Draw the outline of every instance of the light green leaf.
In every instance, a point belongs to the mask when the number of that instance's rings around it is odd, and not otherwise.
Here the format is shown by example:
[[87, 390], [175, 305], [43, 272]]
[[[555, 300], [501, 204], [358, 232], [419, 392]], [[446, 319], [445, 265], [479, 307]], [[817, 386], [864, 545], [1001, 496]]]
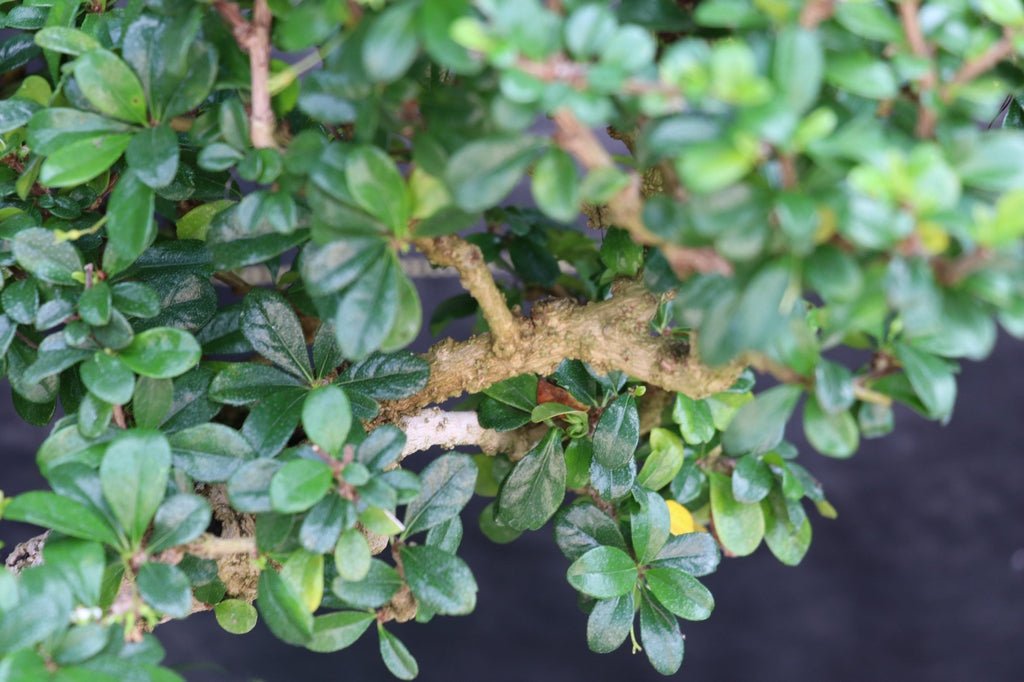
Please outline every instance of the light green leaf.
[[147, 123], [145, 98], [141, 84], [135, 74], [124, 61], [110, 51], [101, 48], [90, 50], [75, 60], [73, 69], [76, 81], [83, 94], [96, 109], [106, 115], [129, 122], [143, 124]]
[[303, 427], [308, 437], [330, 455], [337, 456], [343, 447], [351, 426], [352, 412], [347, 396], [343, 390], [332, 384], [311, 391], [304, 400], [301, 419]]
[[125, 432], [109, 444], [100, 466], [100, 481], [104, 497], [121, 526], [126, 532], [131, 543], [135, 545], [141, 540], [149, 524], [163, 499], [171, 468], [171, 452], [167, 441], [160, 433], [136, 429]]
[[198, 364], [201, 356], [201, 347], [192, 335], [179, 329], [168, 327], [156, 327], [137, 334], [129, 345], [119, 355], [120, 359], [133, 371], [143, 376], [160, 379], [177, 377]]

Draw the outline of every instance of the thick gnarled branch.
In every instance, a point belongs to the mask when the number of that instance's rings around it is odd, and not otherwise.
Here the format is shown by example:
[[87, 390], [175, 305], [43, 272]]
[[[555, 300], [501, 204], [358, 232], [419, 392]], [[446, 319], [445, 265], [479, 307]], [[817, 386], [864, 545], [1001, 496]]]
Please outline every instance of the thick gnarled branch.
[[500, 432], [480, 426], [476, 411], [445, 411], [438, 408], [428, 408], [400, 419], [397, 425], [406, 433], [406, 444], [401, 454], [402, 458], [434, 447], [450, 450], [462, 446], [476, 446], [485, 454], [506, 454], [515, 459], [527, 452], [542, 436], [545, 428], [541, 425], [508, 431]]
[[426, 357], [431, 367], [429, 383], [417, 395], [384, 404], [376, 423], [394, 422], [425, 407], [468, 392], [476, 393], [500, 381], [523, 374], [549, 375], [565, 358], [582, 360], [601, 372], [619, 370], [648, 384], [673, 392], [681, 392], [694, 397], [703, 397], [726, 389], [733, 384], [742, 369], [738, 364], [713, 369], [702, 364], [685, 342], [670, 336], [653, 336], [647, 328], [661, 301], [638, 283], [622, 283], [615, 287], [611, 299], [584, 305], [565, 299], [537, 303], [530, 317], [517, 320], [518, 336], [512, 355], [503, 357], [493, 353], [491, 334], [483, 334], [462, 342], [446, 339], [433, 346]]
[[[628, 231], [637, 243], [659, 247], [676, 274], [684, 278], [694, 272], [732, 274], [731, 264], [712, 249], [683, 247], [669, 242], [647, 228], [642, 219], [643, 205], [641, 195], [642, 179], [637, 173], [630, 173], [630, 183], [607, 203], [608, 213], [612, 223]], [[579, 163], [589, 170], [615, 167], [614, 161], [595, 134], [568, 110], [563, 109], [552, 115], [558, 130], [555, 137], [557, 144], [575, 157]]]

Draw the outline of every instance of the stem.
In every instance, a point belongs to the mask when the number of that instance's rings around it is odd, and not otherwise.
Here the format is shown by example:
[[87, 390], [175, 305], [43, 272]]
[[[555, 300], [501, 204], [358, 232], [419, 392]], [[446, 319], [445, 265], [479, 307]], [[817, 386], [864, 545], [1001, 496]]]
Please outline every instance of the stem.
[[419, 239], [414, 242], [434, 265], [452, 267], [458, 271], [462, 285], [478, 303], [490, 329], [494, 342], [495, 352], [501, 356], [511, 355], [515, 351], [519, 337], [517, 317], [509, 310], [504, 295], [497, 286], [493, 276], [478, 247], [455, 236], [448, 236], [431, 239]]
[[925, 38], [919, 22], [919, 0], [902, 0], [899, 4], [899, 12], [904, 33], [914, 55], [922, 59], [927, 60], [929, 65], [927, 73], [920, 79], [919, 84], [921, 91], [918, 104], [918, 115], [916, 127], [916, 135], [921, 138], [929, 138], [934, 136], [937, 119], [936, 115], [927, 102], [927, 93], [933, 89], [937, 81], [937, 73], [933, 59], [932, 50]]
[[250, 536], [242, 537], [221, 537], [210, 534], [205, 534], [184, 547], [186, 552], [201, 558], [214, 559], [237, 555], [249, 555], [254, 556], [258, 554], [255, 538]]
[[969, 83], [978, 77], [992, 69], [1005, 59], [1011, 57], [1014, 53], [1013, 43], [1009, 37], [1004, 37], [979, 56], [964, 63], [951, 80], [942, 90], [942, 97], [944, 101], [952, 101], [956, 88]]
[[336, 49], [343, 43], [343, 33], [338, 33], [323, 45], [282, 70], [270, 76], [268, 84], [271, 95], [277, 95], [289, 86], [304, 74], [320, 65]]

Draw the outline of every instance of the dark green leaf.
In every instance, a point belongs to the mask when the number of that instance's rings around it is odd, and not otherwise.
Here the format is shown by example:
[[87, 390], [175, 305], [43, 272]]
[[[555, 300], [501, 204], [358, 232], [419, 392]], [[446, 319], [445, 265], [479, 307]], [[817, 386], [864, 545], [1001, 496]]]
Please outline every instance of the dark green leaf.
[[593, 453], [595, 461], [608, 468], [613, 469], [624, 466], [633, 456], [639, 440], [639, 420], [635, 399], [629, 395], [623, 395], [616, 399], [602, 414], [593, 433]]
[[731, 478], [733, 497], [739, 502], [747, 504], [759, 502], [769, 493], [774, 482], [771, 470], [761, 459], [753, 455], [748, 455], [738, 459], [736, 466]]
[[393, 81], [402, 76], [415, 59], [418, 52], [415, 18], [416, 5], [395, 5], [380, 14], [370, 25], [362, 44], [362, 60], [367, 76], [374, 81], [381, 82]]
[[498, 500], [498, 513], [501, 520], [508, 525], [519, 530], [536, 530], [543, 526], [559, 507], [565, 494], [566, 467], [561, 442], [563, 435], [561, 430], [549, 429], [544, 439], [522, 459], [504, 481]]
[[136, 425], [142, 428], [157, 428], [163, 421], [171, 407], [173, 400], [173, 381], [166, 379], [155, 379], [143, 377], [136, 381], [132, 407], [132, 412]]
[[346, 357], [356, 360], [366, 358], [371, 352], [381, 349], [399, 314], [399, 302], [401, 270], [393, 253], [386, 252], [367, 268], [360, 278], [341, 294], [335, 319], [335, 328], [340, 349]]
[[640, 606], [640, 638], [646, 654], [654, 669], [664, 675], [673, 675], [678, 671], [682, 663], [684, 652], [684, 642], [677, 619], [646, 593], [643, 593]]
[[432, 528], [457, 516], [472, 497], [477, 475], [477, 467], [470, 456], [458, 453], [450, 453], [436, 459], [427, 466], [421, 474], [421, 489], [419, 495], [408, 505], [404, 519], [406, 527], [403, 537]]
[[307, 391], [298, 388], [283, 390], [262, 400], [253, 408], [243, 424], [241, 432], [260, 457], [271, 457], [277, 454], [287, 443], [293, 434], [300, 420], [302, 407]]
[[167, 186], [173, 181], [178, 169], [179, 158], [178, 138], [169, 126], [163, 125], [146, 129], [134, 135], [126, 150], [126, 159], [130, 167], [141, 181], [150, 187], [156, 189]]
[[194, 494], [177, 494], [165, 500], [158, 509], [154, 519], [153, 530], [147, 545], [147, 550], [151, 553], [156, 553], [166, 549], [187, 543], [197, 538], [209, 526], [212, 514], [209, 502], [204, 498]]
[[560, 549], [569, 560], [574, 561], [591, 549], [604, 545], [626, 550], [626, 543], [616, 522], [593, 504], [583, 503], [570, 506], [558, 514], [555, 521], [555, 538]]
[[409, 396], [421, 390], [426, 384], [429, 374], [429, 365], [421, 358], [410, 353], [399, 352], [389, 354], [375, 353], [363, 360], [353, 363], [342, 372], [337, 383], [349, 392], [357, 392], [377, 400], [393, 400]]
[[708, 619], [714, 607], [714, 597], [697, 579], [682, 571], [667, 567], [665, 568], [651, 568], [645, 574], [645, 579], [650, 590], [660, 603], [675, 615], [685, 619], [697, 621]]
[[714, 538], [708, 533], [690, 533], [671, 537], [651, 564], [652, 567], [670, 567], [680, 570], [697, 577], [707, 575], [715, 571], [720, 561], [721, 554]]
[[896, 355], [908, 378], [912, 387], [929, 413], [933, 418], [945, 421], [949, 419], [956, 399], [956, 383], [952, 371], [946, 362], [935, 356], [903, 343], [897, 343], [895, 347]]
[[274, 475], [281, 467], [281, 463], [272, 459], [262, 458], [248, 462], [242, 466], [232, 475], [227, 484], [227, 490], [231, 503], [238, 511], [252, 513], [270, 512], [272, 508], [269, 493], [269, 486]]
[[376, 558], [370, 561], [370, 569], [365, 578], [357, 582], [348, 582], [338, 578], [333, 581], [332, 590], [342, 601], [356, 608], [377, 608], [387, 603], [403, 584], [402, 579], [396, 570]]
[[109, 241], [103, 257], [103, 268], [111, 274], [122, 271], [134, 262], [153, 241], [156, 235], [156, 224], [154, 218], [154, 207], [155, 197], [152, 189], [144, 184], [136, 173], [128, 172], [120, 177], [111, 195], [108, 206], [108, 216], [107, 231]]
[[172, 450], [174, 466], [184, 471], [197, 480], [205, 482], [225, 482], [248, 460], [255, 456], [251, 446], [239, 432], [223, 424], [205, 423], [188, 428], [169, 435], [168, 440]]
[[243, 332], [256, 351], [282, 368], [298, 377], [308, 380], [312, 379], [305, 341], [298, 318], [290, 306], [280, 294], [266, 289], [255, 289], [247, 295], [243, 305], [240, 323]]
[[190, 614], [192, 603], [191, 584], [183, 572], [175, 566], [161, 563], [150, 562], [142, 565], [137, 574], [137, 586], [143, 599], [158, 612], [176, 618], [184, 618]]
[[437, 547], [425, 545], [403, 547], [400, 552], [407, 582], [418, 603], [441, 615], [464, 615], [472, 612], [476, 604], [477, 585], [469, 568], [462, 560]]
[[79, 298], [78, 305], [79, 314], [83, 321], [92, 326], [103, 326], [109, 323], [111, 315], [112, 295], [110, 285], [103, 281], [93, 283], [93, 286], [85, 290]]
[[415, 678], [419, 671], [417, 662], [402, 642], [392, 634], [385, 630], [382, 624], [378, 623], [379, 648], [382, 659], [392, 675], [402, 680], [410, 680]]
[[615, 598], [598, 601], [589, 615], [587, 626], [587, 640], [589, 648], [593, 651], [599, 653], [609, 653], [619, 647], [628, 635], [633, 626], [635, 611], [634, 601], [631, 592]]
[[599, 599], [608, 599], [626, 594], [632, 590], [637, 580], [637, 567], [633, 559], [623, 551], [614, 547], [602, 546], [590, 550], [574, 561], [567, 571], [567, 580], [576, 590]]

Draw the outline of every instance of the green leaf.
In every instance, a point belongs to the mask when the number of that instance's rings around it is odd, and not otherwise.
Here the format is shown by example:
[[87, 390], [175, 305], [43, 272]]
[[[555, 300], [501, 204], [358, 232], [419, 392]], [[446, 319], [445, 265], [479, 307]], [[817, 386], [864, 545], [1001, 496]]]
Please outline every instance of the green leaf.
[[158, 427], [163, 421], [171, 407], [173, 400], [173, 381], [166, 379], [154, 379], [143, 376], [136, 381], [132, 407], [132, 412], [135, 422], [138, 427], [150, 429]]
[[517, 135], [494, 137], [476, 140], [462, 147], [451, 156], [445, 171], [445, 179], [458, 206], [465, 211], [471, 213], [478, 212], [496, 205], [511, 191], [534, 158], [539, 149], [534, 139], [528, 136]]
[[574, 561], [567, 571], [567, 579], [570, 585], [582, 593], [600, 599], [608, 599], [626, 594], [634, 588], [638, 575], [636, 563], [630, 556], [618, 548], [606, 546], [601, 546], [590, 550]]
[[311, 391], [304, 400], [301, 421], [308, 438], [330, 455], [336, 456], [340, 453], [350, 429], [352, 416], [351, 408], [348, 399], [343, 390], [331, 384]]
[[956, 397], [956, 381], [948, 364], [940, 358], [903, 343], [897, 343], [894, 348], [896, 356], [904, 370], [912, 387], [931, 417], [945, 422], [951, 417]]
[[713, 596], [697, 579], [682, 571], [671, 568], [651, 568], [645, 574], [645, 579], [651, 592], [663, 606], [677, 616], [694, 621], [705, 620], [710, 616], [714, 606]]
[[991, 20], [1003, 26], [1018, 27], [1024, 23], [1024, 4], [1019, 0], [979, 0], [979, 9]]
[[133, 371], [140, 375], [156, 379], [177, 377], [197, 365], [201, 357], [201, 347], [192, 335], [179, 329], [168, 327], [156, 327], [135, 335], [131, 343], [119, 355], [120, 359]]
[[563, 435], [559, 429], [549, 429], [544, 439], [525, 456], [505, 479], [498, 497], [498, 516], [501, 521], [518, 530], [536, 530], [543, 526], [559, 507], [565, 494], [566, 467], [561, 442]]
[[286, 300], [278, 293], [264, 289], [254, 289], [244, 299], [240, 321], [241, 328], [246, 338], [257, 352], [283, 369], [308, 381], [312, 380], [308, 355], [302, 329], [297, 316]]
[[557, 544], [568, 560], [574, 561], [591, 549], [604, 545], [626, 550], [627, 545], [616, 522], [592, 503], [587, 502], [569, 506], [558, 514], [555, 521], [555, 535]]
[[530, 413], [537, 403], [538, 377], [533, 374], [524, 374], [494, 384], [483, 390], [484, 395], [522, 411]]
[[804, 408], [804, 433], [811, 445], [822, 454], [839, 458], [847, 458], [853, 455], [859, 444], [859, 433], [856, 420], [848, 410], [834, 414], [829, 414], [822, 409], [816, 398], [806, 401]]
[[402, 680], [412, 680], [417, 676], [419, 671], [417, 662], [402, 642], [395, 636], [384, 629], [383, 624], [378, 623], [379, 648], [382, 659], [391, 674]]
[[305, 511], [314, 505], [326, 494], [332, 483], [333, 477], [330, 467], [325, 462], [303, 459], [297, 459], [288, 462], [276, 473], [271, 481], [269, 492], [273, 510], [283, 513], [295, 513]]
[[166, 124], [146, 129], [134, 135], [126, 150], [126, 159], [129, 166], [143, 183], [154, 189], [165, 187], [173, 181], [177, 172], [179, 163], [179, 152], [177, 136]]
[[39, 181], [44, 186], [56, 188], [71, 187], [85, 183], [95, 178], [105, 171], [118, 159], [128, 146], [131, 136], [126, 134], [104, 134], [77, 140], [48, 155], [40, 170]]
[[473, 611], [476, 604], [477, 585], [469, 568], [461, 559], [435, 546], [403, 546], [400, 552], [407, 582], [418, 603], [441, 615], [464, 615]]
[[83, 270], [82, 260], [78, 252], [70, 242], [57, 240], [55, 232], [42, 228], [30, 228], [17, 233], [12, 241], [13, 254], [18, 263], [36, 277], [43, 281], [60, 285], [73, 285], [77, 283], [73, 275]]
[[78, 29], [60, 26], [48, 26], [39, 30], [34, 37], [35, 43], [45, 50], [50, 50], [73, 56], [77, 56], [94, 49], [101, 47], [98, 41], [92, 36]]
[[334, 560], [338, 575], [343, 581], [356, 582], [363, 580], [369, 572], [372, 558], [369, 546], [363, 533], [356, 528], [349, 528], [341, 533], [334, 549]]
[[708, 472], [710, 483], [710, 501], [712, 518], [717, 536], [723, 547], [738, 556], [748, 556], [758, 547], [764, 534], [765, 525], [761, 507], [757, 504], [745, 504], [736, 500], [733, 496], [730, 477], [714, 472]]
[[686, 443], [692, 445], [698, 445], [710, 441], [714, 436], [716, 431], [709, 406], [704, 400], [696, 400], [677, 392], [672, 414], [673, 421], [679, 424], [682, 436]]
[[263, 399], [252, 408], [242, 427], [241, 433], [260, 457], [271, 457], [277, 454], [287, 443], [293, 434], [300, 420], [302, 406], [307, 393], [304, 389], [287, 389]]
[[267, 458], [258, 458], [243, 465], [228, 479], [227, 490], [231, 503], [238, 511], [252, 513], [270, 512], [272, 508], [269, 493], [269, 486], [274, 475], [281, 467], [281, 463], [275, 460]]
[[871, 99], [890, 99], [897, 94], [898, 86], [897, 79], [889, 63], [866, 52], [849, 51], [830, 54], [825, 68], [825, 78], [831, 85], [859, 96]]
[[631, 539], [635, 555], [639, 563], [643, 564], [655, 558], [670, 536], [670, 513], [664, 499], [657, 493], [639, 488], [633, 490], [634, 497], [641, 507], [630, 516]]
[[172, 433], [167, 437], [171, 447], [174, 465], [198, 481], [207, 482], [225, 482], [248, 460], [253, 458], [255, 453], [245, 438], [236, 430], [222, 424], [214, 423], [204, 423]]
[[567, 473], [566, 484], [567, 489], [577, 489], [586, 487], [589, 483], [592, 460], [592, 444], [589, 439], [579, 438], [570, 441], [569, 445], [565, 448], [565, 457]]
[[109, 444], [100, 466], [100, 481], [104, 497], [133, 546], [141, 540], [148, 526], [164, 497], [171, 466], [171, 451], [166, 439], [160, 433], [135, 429], [124, 432]]
[[120, 177], [111, 195], [108, 205], [108, 222], [106, 227], [109, 241], [103, 256], [103, 268], [110, 274], [122, 271], [134, 262], [150, 245], [156, 237], [156, 224], [154, 218], [155, 197], [152, 189], [144, 184], [135, 172], [131, 170]]
[[34, 113], [40, 110], [39, 104], [30, 100], [17, 98], [0, 101], [0, 134], [7, 133], [22, 127], [27, 124], [32, 117]]
[[251, 604], [243, 600], [231, 598], [216, 604], [214, 611], [217, 622], [227, 632], [238, 635], [249, 633], [255, 627], [258, 617], [256, 608]]
[[416, 34], [415, 13], [416, 5], [393, 5], [373, 20], [362, 42], [362, 58], [363, 66], [368, 77], [375, 82], [387, 82], [395, 80], [402, 76], [415, 60], [419, 48]]
[[97, 541], [110, 545], [118, 544], [116, 536], [108, 523], [95, 511], [81, 503], [51, 492], [35, 491], [20, 494], [11, 499], [4, 510], [4, 518], [8, 520], [24, 522], [60, 532], [78, 538]]
[[541, 210], [553, 219], [567, 223], [573, 221], [579, 212], [580, 198], [578, 172], [574, 161], [568, 153], [558, 148], [550, 148], [536, 164], [531, 180], [531, 188], [534, 199]]
[[142, 565], [136, 577], [136, 584], [143, 599], [158, 612], [176, 618], [184, 618], [191, 613], [192, 595], [189, 579], [178, 567], [167, 564], [150, 562]]
[[774, 483], [774, 478], [770, 469], [760, 458], [754, 455], [747, 455], [738, 459], [731, 478], [731, 484], [733, 496], [738, 502], [749, 504], [759, 502], [767, 496]]
[[677, 619], [645, 592], [642, 596], [640, 607], [640, 638], [645, 652], [654, 669], [664, 675], [673, 675], [680, 669], [684, 654], [684, 642]]
[[789, 566], [796, 566], [801, 562], [809, 547], [812, 535], [812, 527], [798, 500], [785, 500], [781, 494], [774, 493], [761, 503], [765, 519], [765, 542], [774, 556], [782, 563]]
[[258, 585], [257, 598], [257, 605], [260, 615], [272, 633], [284, 642], [298, 646], [306, 645], [313, 638], [313, 617], [303, 604], [299, 596], [291, 586], [273, 569], [267, 568], [261, 572]]
[[218, 402], [230, 405], [248, 405], [269, 397], [285, 389], [302, 387], [303, 383], [300, 379], [268, 365], [253, 363], [233, 363], [228, 365], [215, 376], [210, 386], [210, 397]]
[[639, 439], [639, 419], [635, 399], [630, 395], [622, 395], [604, 410], [595, 428], [593, 435], [593, 453], [595, 461], [610, 469], [615, 469], [624, 466], [634, 455]]
[[785, 425], [794, 408], [801, 391], [798, 386], [782, 385], [763, 392], [741, 407], [722, 436], [722, 445], [726, 452], [733, 455], [746, 454], [762, 454], [776, 447], [782, 439]]
[[819, 406], [826, 412], [833, 415], [848, 410], [853, 404], [855, 398], [852, 373], [845, 367], [839, 364], [822, 359], [815, 369], [815, 394]]
[[[105, 137], [113, 133], [130, 133], [133, 129], [129, 125], [92, 113], [70, 108], [53, 107], [40, 110], [30, 120], [28, 128], [28, 142], [33, 151], [38, 154], [50, 156], [81, 141]], [[131, 135], [122, 135], [124, 143], [121, 152], [127, 145]], [[107, 165], [117, 159], [116, 155]]]
[[406, 528], [403, 537], [427, 530], [458, 516], [461, 511], [472, 497], [477, 477], [477, 467], [470, 456], [458, 453], [450, 453], [437, 458], [428, 465], [420, 475], [421, 487], [419, 494], [407, 507], [404, 519]]
[[393, 160], [383, 151], [376, 147], [362, 145], [350, 150], [346, 158], [345, 176], [348, 189], [359, 206], [379, 219], [390, 228], [393, 233], [400, 236], [406, 234], [412, 209], [410, 196], [403, 178]]
[[[389, 469], [393, 463], [397, 462], [406, 444], [406, 435], [394, 425], [383, 425], [374, 429], [356, 448], [355, 458], [357, 462], [364, 464], [370, 471], [383, 471]], [[426, 471], [430, 471], [429, 464]]]
[[94, 49], [84, 54], [73, 62], [74, 75], [79, 88], [92, 105], [103, 114], [125, 121], [142, 124], [147, 122], [145, 97], [139, 80], [126, 63], [110, 51], [103, 49]]
[[78, 302], [78, 312], [83, 321], [92, 326], [104, 326], [110, 322], [112, 301], [112, 292], [109, 284], [105, 281], [93, 282], [93, 286], [83, 291]]
[[87, 389], [95, 396], [112, 405], [122, 405], [128, 403], [132, 397], [135, 385], [135, 377], [131, 371], [118, 357], [99, 351], [80, 366], [80, 376]]
[[632, 594], [628, 593], [616, 598], [598, 601], [589, 615], [587, 625], [587, 640], [589, 648], [596, 653], [609, 653], [619, 647], [629, 634], [633, 626], [635, 614], [635, 607]]
[[822, 81], [825, 61], [823, 49], [817, 32], [796, 26], [789, 26], [782, 29], [775, 37], [773, 68], [774, 78], [789, 109], [796, 113], [804, 113], [816, 102]]
[[[627, 231], [613, 227], [607, 230], [600, 249], [600, 256], [601, 260], [611, 272], [617, 275], [627, 277], [635, 277], [643, 266], [644, 256], [644, 247], [634, 242]], [[645, 222], [650, 223], [645, 216]], [[649, 201], [647, 206], [652, 205]]]
[[339, 345], [345, 357], [358, 360], [381, 348], [393, 326], [398, 314], [401, 271], [394, 253], [385, 252], [340, 296], [335, 321], [335, 328]]
[[651, 564], [652, 567], [668, 567], [683, 571], [696, 577], [707, 575], [714, 572], [717, 568], [721, 558], [719, 547], [711, 533], [689, 533], [671, 537]]
[[83, 605], [94, 606], [99, 604], [106, 563], [104, 548], [98, 543], [69, 538], [57, 539], [48, 537], [43, 550], [43, 561], [58, 573], [71, 590], [73, 598]]
[[332, 584], [332, 590], [339, 599], [356, 608], [364, 608], [371, 609], [378, 608], [388, 602], [403, 584], [402, 578], [394, 568], [377, 559], [371, 559], [370, 568], [365, 578], [357, 582], [349, 582], [337, 577]]
[[684, 462], [684, 446], [682, 440], [672, 431], [657, 427], [651, 430], [650, 439], [651, 451], [637, 477], [638, 484], [654, 491], [660, 490], [671, 482], [679, 472]]
[[340, 611], [327, 614], [314, 618], [313, 631], [313, 638], [307, 646], [310, 650], [321, 653], [328, 653], [341, 650], [356, 642], [375, 620], [375, 614], [357, 611]]
[[425, 386], [429, 376], [429, 366], [421, 357], [405, 352], [396, 353], [375, 353], [360, 361], [351, 364], [340, 375], [336, 383], [344, 388], [348, 392], [357, 392], [375, 400], [392, 400], [402, 398], [417, 393]]
[[[303, 549], [296, 549], [284, 563], [280, 574], [283, 580], [291, 586], [308, 612], [313, 613], [318, 609], [322, 602], [324, 589], [324, 558], [322, 554], [309, 552]], [[261, 531], [257, 530], [258, 536]]]
[[154, 519], [153, 528], [146, 548], [149, 553], [154, 554], [169, 548], [187, 543], [199, 537], [209, 526], [212, 515], [212, 511], [209, 502], [198, 494], [176, 494], [165, 500], [158, 509]]

